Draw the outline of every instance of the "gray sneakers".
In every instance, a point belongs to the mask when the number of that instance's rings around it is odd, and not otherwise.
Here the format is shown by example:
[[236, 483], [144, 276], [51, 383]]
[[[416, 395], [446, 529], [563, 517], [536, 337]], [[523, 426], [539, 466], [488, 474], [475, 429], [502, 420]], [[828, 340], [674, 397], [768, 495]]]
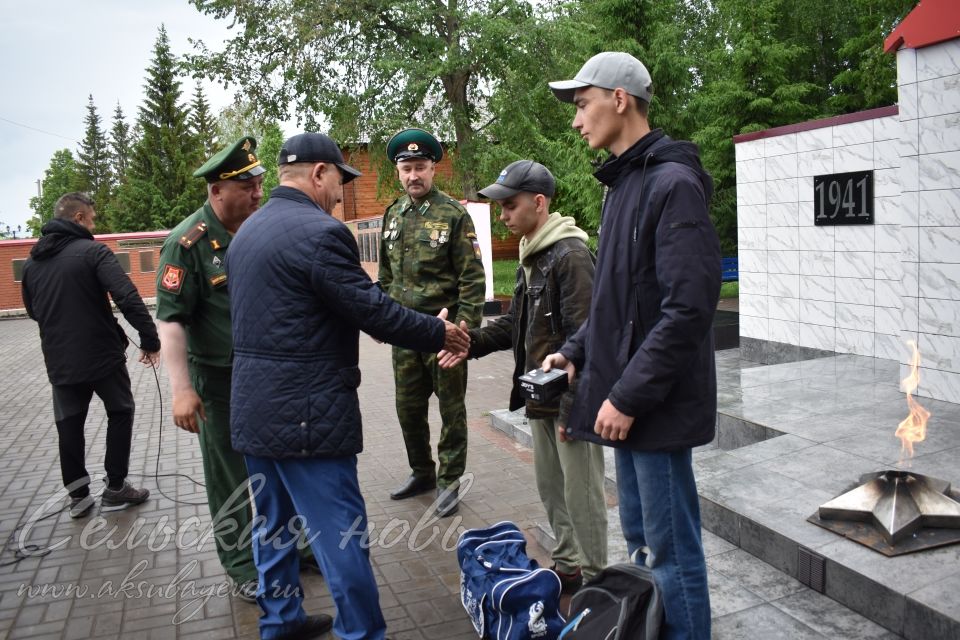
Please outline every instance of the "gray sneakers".
[[71, 498], [69, 510], [69, 514], [71, 518], [77, 519], [88, 515], [95, 503], [95, 498], [89, 494], [80, 498]]
[[108, 512], [122, 510], [126, 508], [144, 503], [149, 498], [149, 491], [146, 489], [139, 489], [135, 488], [125, 481], [121, 489], [117, 489], [105, 488], [101, 496], [101, 512]]

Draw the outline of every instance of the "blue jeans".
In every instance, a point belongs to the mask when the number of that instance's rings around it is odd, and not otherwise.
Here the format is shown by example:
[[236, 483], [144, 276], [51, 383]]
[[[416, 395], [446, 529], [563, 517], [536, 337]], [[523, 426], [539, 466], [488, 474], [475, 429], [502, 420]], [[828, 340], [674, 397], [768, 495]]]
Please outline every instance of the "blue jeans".
[[663, 597], [664, 617], [660, 640], [709, 640], [711, 632], [710, 609], [698, 497], [692, 467], [692, 452], [688, 449], [677, 452], [650, 452], [616, 449], [615, 454], [621, 524], [630, 554], [644, 547], [649, 547], [649, 554], [637, 554], [637, 562], [651, 567]]
[[261, 640], [269, 640], [295, 629], [306, 620], [299, 576], [299, 559], [296, 547], [299, 536], [289, 525], [298, 514], [305, 520], [307, 533], [336, 608], [333, 631], [341, 640], [383, 640], [386, 628], [379, 604], [379, 594], [369, 558], [369, 551], [351, 531], [365, 532], [367, 527], [365, 506], [358, 483], [356, 457], [275, 460], [246, 455], [245, 459], [254, 495], [255, 515], [253, 534], [253, 553], [259, 576], [258, 602], [263, 612], [259, 621]]

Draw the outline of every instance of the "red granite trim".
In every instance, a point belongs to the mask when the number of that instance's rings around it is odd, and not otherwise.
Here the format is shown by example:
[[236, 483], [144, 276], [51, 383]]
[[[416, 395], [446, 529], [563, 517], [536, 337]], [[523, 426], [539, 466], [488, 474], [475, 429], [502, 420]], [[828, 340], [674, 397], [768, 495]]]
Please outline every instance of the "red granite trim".
[[750, 141], [835, 126], [896, 115], [900, 112], [897, 104], [883, 107], [821, 119], [808, 121], [795, 124], [782, 126], [760, 131], [741, 134], [733, 136], [734, 144]]

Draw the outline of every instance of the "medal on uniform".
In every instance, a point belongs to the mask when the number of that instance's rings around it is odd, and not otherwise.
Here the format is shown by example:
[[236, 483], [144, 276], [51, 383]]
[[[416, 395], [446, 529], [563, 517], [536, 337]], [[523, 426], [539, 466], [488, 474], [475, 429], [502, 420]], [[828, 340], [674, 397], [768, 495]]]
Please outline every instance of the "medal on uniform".
[[439, 235], [438, 230], [434, 229], [430, 232], [429, 238], [430, 236], [430, 246], [435, 249], [438, 245], [438, 239]]
[[444, 230], [440, 232], [439, 237], [439, 244], [443, 244], [447, 242], [447, 232], [448, 231]]
[[388, 246], [388, 250], [393, 250], [393, 243], [389, 243]]
[[212, 262], [214, 266], [219, 268], [222, 264], [222, 260], [218, 256], [214, 256], [212, 260]]
[[399, 229], [394, 228], [390, 232], [390, 240], [396, 240], [399, 234]]

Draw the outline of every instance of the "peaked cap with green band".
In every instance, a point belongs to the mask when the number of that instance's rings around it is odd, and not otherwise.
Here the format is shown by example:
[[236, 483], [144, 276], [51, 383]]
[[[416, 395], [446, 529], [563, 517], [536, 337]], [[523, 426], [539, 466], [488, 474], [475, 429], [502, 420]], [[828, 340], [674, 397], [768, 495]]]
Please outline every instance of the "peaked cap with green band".
[[230, 179], [235, 180], [246, 180], [265, 173], [265, 171], [255, 153], [257, 142], [254, 137], [246, 136], [239, 139], [210, 158], [198, 169], [193, 173], [193, 177], [203, 177], [209, 183]]
[[443, 156], [443, 151], [440, 142], [432, 135], [426, 131], [418, 128], [408, 128], [395, 134], [387, 143], [386, 153], [391, 162], [395, 163], [416, 158], [423, 158], [439, 162]]

